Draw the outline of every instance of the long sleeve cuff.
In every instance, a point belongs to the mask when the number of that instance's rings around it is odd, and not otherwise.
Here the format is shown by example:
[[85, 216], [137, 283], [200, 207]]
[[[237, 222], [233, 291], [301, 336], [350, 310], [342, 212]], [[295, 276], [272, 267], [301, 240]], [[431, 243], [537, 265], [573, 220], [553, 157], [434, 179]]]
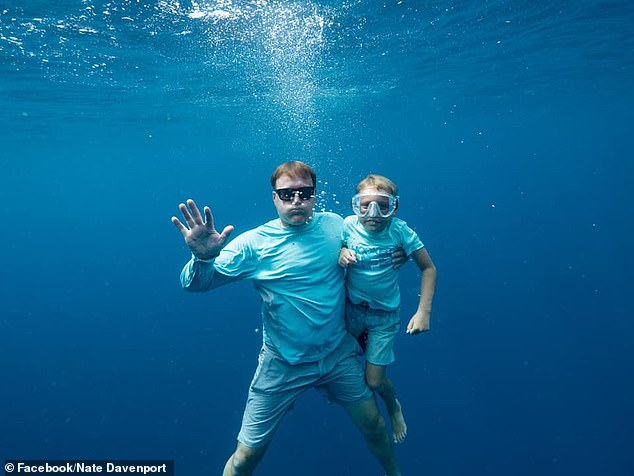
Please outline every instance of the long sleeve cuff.
[[180, 278], [182, 287], [189, 291], [206, 291], [212, 287], [215, 270], [213, 263], [215, 259], [202, 260], [193, 256], [183, 269]]

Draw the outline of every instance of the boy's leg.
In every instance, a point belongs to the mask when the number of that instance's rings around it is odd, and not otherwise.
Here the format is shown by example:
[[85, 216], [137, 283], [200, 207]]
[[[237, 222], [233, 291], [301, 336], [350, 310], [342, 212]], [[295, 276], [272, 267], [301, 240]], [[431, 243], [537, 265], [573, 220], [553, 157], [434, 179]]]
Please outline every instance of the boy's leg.
[[407, 428], [400, 403], [396, 397], [394, 384], [387, 376], [387, 367], [366, 362], [366, 380], [370, 389], [379, 394], [385, 403], [391, 423], [394, 442], [401, 443], [405, 438], [407, 434]]
[[373, 453], [385, 471], [387, 476], [400, 476], [400, 473], [389, 437], [386, 430], [383, 418], [379, 412], [374, 398], [370, 398], [359, 402], [347, 404], [344, 407], [352, 419], [355, 424], [361, 431], [371, 452]]

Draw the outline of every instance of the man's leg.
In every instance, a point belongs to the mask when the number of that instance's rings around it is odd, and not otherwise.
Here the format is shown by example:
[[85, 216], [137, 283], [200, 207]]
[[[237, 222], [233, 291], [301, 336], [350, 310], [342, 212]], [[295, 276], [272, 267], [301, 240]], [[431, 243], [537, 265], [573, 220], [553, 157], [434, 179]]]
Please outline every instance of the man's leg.
[[250, 386], [240, 431], [237, 438], [238, 444], [235, 451], [225, 464], [223, 476], [250, 476], [260, 462], [282, 419], [296, 400], [319, 376], [318, 366], [314, 364], [309, 365], [303, 364], [292, 365], [283, 360], [280, 356], [264, 345], [259, 355], [258, 366]]
[[265, 453], [268, 445], [256, 448], [251, 448], [246, 446], [241, 443], [238, 443], [236, 450], [228, 460], [224, 468], [223, 476], [250, 476], [253, 472]]
[[400, 476], [400, 473], [383, 418], [379, 412], [374, 398], [370, 398], [359, 402], [346, 404], [344, 407], [352, 419], [356, 426], [360, 429], [363, 434], [370, 451], [374, 454], [385, 471], [387, 476]]
[[394, 441], [400, 443], [404, 440], [407, 434], [407, 426], [405, 422], [400, 403], [396, 397], [395, 389], [393, 383], [387, 376], [387, 367], [382, 365], [376, 365], [366, 362], [366, 381], [371, 390], [379, 394], [385, 403], [390, 418]]

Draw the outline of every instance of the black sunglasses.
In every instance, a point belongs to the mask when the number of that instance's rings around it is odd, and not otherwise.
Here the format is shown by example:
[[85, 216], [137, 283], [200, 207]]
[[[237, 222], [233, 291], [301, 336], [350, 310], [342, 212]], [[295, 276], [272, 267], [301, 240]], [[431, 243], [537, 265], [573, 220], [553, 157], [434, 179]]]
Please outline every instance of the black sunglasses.
[[276, 189], [275, 192], [282, 201], [292, 201], [295, 195], [298, 194], [300, 199], [304, 201], [311, 199], [314, 195], [315, 191], [315, 187], [301, 187], [296, 189], [292, 188], [286, 188]]

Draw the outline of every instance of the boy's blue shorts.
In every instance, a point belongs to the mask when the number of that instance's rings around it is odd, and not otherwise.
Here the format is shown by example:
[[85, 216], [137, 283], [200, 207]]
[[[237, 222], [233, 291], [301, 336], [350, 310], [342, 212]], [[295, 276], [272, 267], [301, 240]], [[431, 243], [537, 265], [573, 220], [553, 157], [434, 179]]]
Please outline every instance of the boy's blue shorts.
[[398, 310], [391, 311], [381, 310], [371, 308], [366, 304], [357, 304], [353, 303], [348, 300], [346, 304], [346, 328], [354, 337], [358, 338], [363, 332], [367, 330], [367, 341], [365, 349], [366, 359], [369, 363], [376, 365], [383, 366], [389, 365], [395, 361], [395, 357], [393, 348], [394, 344], [394, 340], [400, 329], [400, 319]]

